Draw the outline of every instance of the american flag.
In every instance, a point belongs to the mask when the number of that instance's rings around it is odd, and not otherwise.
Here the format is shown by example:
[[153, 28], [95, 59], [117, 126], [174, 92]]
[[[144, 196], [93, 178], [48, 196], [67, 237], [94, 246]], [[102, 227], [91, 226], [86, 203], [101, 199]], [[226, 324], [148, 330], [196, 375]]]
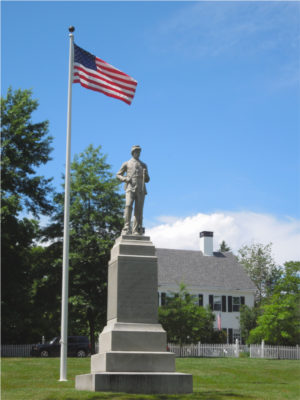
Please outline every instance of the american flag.
[[138, 82], [128, 75], [122, 72], [116, 68], [74, 44], [74, 75], [73, 83], [79, 83], [85, 88], [100, 92], [108, 96], [121, 100], [130, 105], [133, 99]]
[[217, 323], [219, 332], [221, 329], [221, 316], [219, 312], [217, 316]]

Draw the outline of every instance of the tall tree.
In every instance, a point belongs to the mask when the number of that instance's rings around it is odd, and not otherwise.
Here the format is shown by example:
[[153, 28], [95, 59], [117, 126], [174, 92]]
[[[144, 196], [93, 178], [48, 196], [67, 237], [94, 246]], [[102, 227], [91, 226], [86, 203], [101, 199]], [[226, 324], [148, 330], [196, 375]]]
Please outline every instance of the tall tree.
[[168, 341], [178, 343], [182, 346], [183, 344], [194, 343], [200, 341], [205, 342], [209, 342], [213, 335], [213, 324], [215, 317], [211, 310], [208, 308], [204, 308], [196, 304], [194, 298], [186, 289], [185, 284], [180, 284], [178, 293], [171, 293], [171, 295], [167, 300], [166, 305], [159, 307], [159, 321], [167, 332]]
[[32, 98], [32, 92], [28, 90], [13, 90], [9, 87], [6, 98], [1, 98], [1, 135], [2, 139], [1, 158], [1, 166], [2, 170], [1, 179], [2, 195], [1, 214], [2, 236], [2, 304], [2, 343], [15, 343], [27, 341], [31, 341], [31, 322], [32, 310], [31, 297], [32, 269], [32, 249], [34, 241], [38, 234], [38, 221], [20, 215], [31, 213], [36, 217], [41, 214], [47, 214], [52, 210], [48, 199], [51, 189], [50, 180], [36, 174], [36, 168], [50, 160], [51, 144], [52, 139], [48, 134], [48, 121], [32, 123], [32, 113], [38, 108], [38, 102]]
[[284, 270], [275, 287], [273, 295], [268, 299], [262, 307], [263, 311], [262, 315], [258, 317], [257, 323], [257, 327], [250, 332], [248, 343], [258, 343], [264, 339], [268, 344], [277, 345], [294, 345], [299, 344], [300, 340], [300, 262], [287, 262], [284, 266]]
[[250, 307], [246, 305], [242, 305], [240, 311], [240, 323], [241, 335], [243, 339], [243, 342], [247, 342], [249, 337], [249, 335], [252, 329], [256, 328], [257, 324], [257, 321], [258, 317], [262, 314], [262, 308], [258, 306]]
[[227, 252], [231, 250], [230, 248], [224, 240], [220, 243], [220, 246], [219, 251], [222, 252]]
[[[123, 223], [123, 195], [119, 194], [119, 183], [110, 171], [110, 166], [106, 161], [106, 156], [102, 155], [100, 146], [95, 148], [91, 145], [77, 157], [76, 155], [71, 165], [70, 214], [70, 280], [69, 300], [70, 304], [69, 323], [69, 332], [76, 334], [89, 332], [92, 345], [93, 347], [95, 342], [95, 335], [105, 324], [107, 297], [107, 270], [111, 247], [121, 231]], [[45, 232], [46, 238], [62, 240], [63, 202], [64, 194], [60, 193], [56, 197], [57, 210], [53, 218], [52, 223]], [[57, 265], [57, 258], [53, 266]]]
[[32, 123], [32, 113], [38, 108], [38, 101], [31, 98], [33, 93], [29, 90], [17, 90], [13, 92], [9, 87], [6, 98], [1, 98], [1, 135], [2, 139], [1, 158], [1, 164], [2, 172], [1, 177], [2, 193], [4, 204], [9, 201], [18, 201], [18, 212], [25, 209], [37, 217], [40, 213], [48, 213], [51, 209], [47, 196], [50, 194], [52, 189], [50, 185], [51, 179], [47, 179], [42, 176], [36, 175], [36, 168], [47, 163], [50, 159], [52, 137], [48, 135], [48, 121], [36, 123]]
[[280, 275], [280, 270], [276, 265], [272, 255], [272, 242], [266, 245], [255, 243], [249, 246], [247, 244], [238, 250], [238, 257], [239, 261], [244, 267], [255, 285], [256, 285], [257, 291], [256, 299], [259, 305], [262, 299], [272, 294], [275, 285]]

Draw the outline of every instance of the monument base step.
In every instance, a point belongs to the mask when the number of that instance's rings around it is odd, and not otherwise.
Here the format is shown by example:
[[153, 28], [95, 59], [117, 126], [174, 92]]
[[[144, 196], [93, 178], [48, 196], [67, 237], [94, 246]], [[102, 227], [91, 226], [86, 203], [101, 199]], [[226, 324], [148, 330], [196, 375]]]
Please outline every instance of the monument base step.
[[175, 354], [168, 352], [129, 352], [122, 351], [124, 352], [109, 352], [92, 355], [91, 360], [91, 373], [106, 372], [175, 372]]
[[101, 373], [94, 373], [76, 376], [75, 387], [77, 390], [81, 390], [99, 392], [120, 392], [142, 394], [168, 394], [193, 393], [193, 380], [192, 375], [180, 373], [171, 373], [127, 372], [103, 372]]

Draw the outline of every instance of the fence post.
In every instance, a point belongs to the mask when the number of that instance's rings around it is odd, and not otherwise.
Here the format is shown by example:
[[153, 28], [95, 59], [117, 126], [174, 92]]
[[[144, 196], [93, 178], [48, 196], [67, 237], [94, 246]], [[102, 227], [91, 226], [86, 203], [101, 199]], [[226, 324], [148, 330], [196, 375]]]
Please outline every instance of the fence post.
[[297, 343], [296, 348], [296, 359], [299, 359], [300, 358], [299, 355], [299, 346]]
[[239, 357], [239, 341], [240, 340], [236, 339], [235, 348], [236, 346], [235, 351], [235, 353], [236, 357]]
[[200, 343], [202, 342], [198, 342], [197, 349], [197, 356], [200, 357]]
[[262, 340], [261, 345], [261, 358], [264, 358], [264, 347], [265, 343], [264, 340]]

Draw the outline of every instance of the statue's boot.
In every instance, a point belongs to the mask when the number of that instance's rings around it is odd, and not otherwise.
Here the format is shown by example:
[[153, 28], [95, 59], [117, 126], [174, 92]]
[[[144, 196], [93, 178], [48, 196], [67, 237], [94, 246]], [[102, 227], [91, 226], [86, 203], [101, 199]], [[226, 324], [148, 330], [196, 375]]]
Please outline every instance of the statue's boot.
[[143, 211], [144, 199], [144, 195], [140, 194], [136, 196], [135, 201], [135, 209], [133, 223], [133, 227], [132, 231], [133, 235], [143, 235], [144, 231], [143, 226]]
[[130, 226], [132, 211], [132, 207], [126, 205], [124, 215], [125, 222], [124, 227], [122, 231], [122, 234], [131, 234], [131, 226]]
[[143, 229], [140, 216], [134, 216], [133, 222], [133, 226], [132, 233], [134, 235], [142, 235], [143, 233]]

